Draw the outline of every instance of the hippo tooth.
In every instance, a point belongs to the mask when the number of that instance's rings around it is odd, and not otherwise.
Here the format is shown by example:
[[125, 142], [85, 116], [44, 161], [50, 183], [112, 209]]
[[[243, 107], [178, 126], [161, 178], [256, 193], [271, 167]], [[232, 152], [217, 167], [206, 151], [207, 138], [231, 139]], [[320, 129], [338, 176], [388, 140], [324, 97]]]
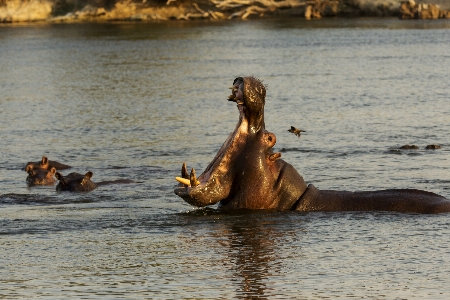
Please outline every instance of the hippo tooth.
[[191, 187], [194, 187], [199, 185], [201, 183], [197, 180], [196, 175], [194, 168], [192, 168], [190, 175], [190, 183]]
[[187, 170], [186, 163], [184, 162], [182, 166], [181, 173], [181, 177], [187, 179], [189, 179], [189, 176]]
[[245, 103], [241, 101], [240, 101], [236, 103], [239, 105], [243, 105]]
[[175, 177], [176, 180], [181, 183], [187, 186], [190, 186], [190, 180], [188, 179], [183, 178], [179, 177]]
[[229, 89], [234, 90], [235, 88], [235, 86], [230, 86]]
[[227, 100], [230, 101], [234, 101], [234, 97], [236, 96], [233, 95], [229, 95]]

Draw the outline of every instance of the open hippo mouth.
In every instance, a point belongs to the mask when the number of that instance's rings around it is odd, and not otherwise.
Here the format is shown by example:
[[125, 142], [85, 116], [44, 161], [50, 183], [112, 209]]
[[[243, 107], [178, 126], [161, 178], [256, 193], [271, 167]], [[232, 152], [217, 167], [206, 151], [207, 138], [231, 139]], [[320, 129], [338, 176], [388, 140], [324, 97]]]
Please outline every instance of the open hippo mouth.
[[264, 110], [266, 90], [264, 85], [257, 79], [253, 77], [238, 77], [233, 81], [232, 93], [227, 99], [237, 103], [239, 114], [239, 120], [235, 130], [231, 133], [214, 158], [201, 175], [197, 178], [193, 168], [189, 175], [184, 162], [181, 172], [181, 177], [176, 178], [180, 183], [174, 192], [179, 196], [192, 205], [201, 207], [214, 204], [220, 201], [221, 207], [234, 208], [265, 209], [290, 209], [306, 189], [303, 179], [291, 165], [280, 159], [281, 154], [272, 152], [272, 148], [276, 142], [275, 135], [265, 130], [264, 117]]

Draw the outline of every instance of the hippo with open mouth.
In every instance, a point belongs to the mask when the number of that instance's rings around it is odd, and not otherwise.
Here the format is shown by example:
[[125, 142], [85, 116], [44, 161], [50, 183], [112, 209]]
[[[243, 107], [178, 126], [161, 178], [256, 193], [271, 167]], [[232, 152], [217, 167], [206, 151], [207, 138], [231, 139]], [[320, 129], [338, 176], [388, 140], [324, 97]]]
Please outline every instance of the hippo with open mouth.
[[412, 189], [399, 189], [355, 192], [327, 190], [319, 190], [312, 184], [307, 185], [302, 177], [292, 166], [281, 159], [281, 153], [274, 153], [272, 149], [276, 142], [276, 136], [265, 129], [264, 118], [264, 110], [266, 90], [261, 81], [253, 77], [239, 77], [234, 80], [231, 94], [227, 100], [236, 102], [239, 113], [239, 121], [234, 131], [229, 136], [205, 171], [197, 178], [194, 168], [189, 175], [185, 163], [182, 168], [180, 177], [175, 178], [180, 182], [174, 192], [191, 205], [201, 207], [219, 203], [219, 209], [265, 209], [311, 211], [390, 211], [424, 213], [431, 213], [450, 212], [450, 200], [434, 193]]

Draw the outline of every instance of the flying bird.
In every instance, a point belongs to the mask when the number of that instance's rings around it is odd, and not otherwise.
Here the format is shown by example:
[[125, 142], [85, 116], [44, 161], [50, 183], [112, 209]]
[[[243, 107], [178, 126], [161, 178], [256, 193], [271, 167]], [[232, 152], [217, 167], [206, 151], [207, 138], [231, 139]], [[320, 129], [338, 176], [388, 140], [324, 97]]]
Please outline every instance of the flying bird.
[[287, 130], [290, 132], [294, 134], [298, 137], [300, 137], [302, 132], [306, 132], [305, 131], [297, 128], [293, 126], [291, 126], [291, 129]]

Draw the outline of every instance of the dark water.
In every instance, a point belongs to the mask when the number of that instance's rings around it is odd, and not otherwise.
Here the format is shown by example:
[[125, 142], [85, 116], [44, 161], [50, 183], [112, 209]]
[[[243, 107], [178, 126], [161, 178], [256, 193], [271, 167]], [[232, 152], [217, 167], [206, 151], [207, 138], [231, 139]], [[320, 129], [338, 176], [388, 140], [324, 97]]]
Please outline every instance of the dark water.
[[[360, 19], [311, 22], [285, 20], [213, 23], [37, 25], [0, 27], [0, 139], [0, 299], [42, 298], [171, 299], [228, 299], [232, 298], [311, 299], [332, 298], [449, 299], [448, 275], [450, 271], [449, 214], [421, 215], [386, 213], [289, 213], [266, 212], [223, 214], [212, 208], [195, 210], [172, 193], [183, 161], [201, 173], [239, 120], [235, 106], [226, 100], [234, 77], [253, 74], [267, 83], [266, 128], [277, 135], [276, 150], [304, 176], [305, 180], [321, 189], [370, 190], [385, 188], [419, 188], [450, 197], [450, 70], [450, 22], [444, 20], [425, 22], [388, 19]], [[72, 172], [94, 172], [93, 181], [132, 179], [134, 184], [104, 186], [88, 194], [56, 194], [54, 186], [27, 188], [23, 169], [26, 162], [39, 160], [42, 155], [73, 166]], [[286, 131], [292, 124], [308, 131], [299, 139]], [[405, 144], [419, 145], [419, 150], [391, 151]], [[443, 146], [438, 150], [424, 150], [429, 143]]]

